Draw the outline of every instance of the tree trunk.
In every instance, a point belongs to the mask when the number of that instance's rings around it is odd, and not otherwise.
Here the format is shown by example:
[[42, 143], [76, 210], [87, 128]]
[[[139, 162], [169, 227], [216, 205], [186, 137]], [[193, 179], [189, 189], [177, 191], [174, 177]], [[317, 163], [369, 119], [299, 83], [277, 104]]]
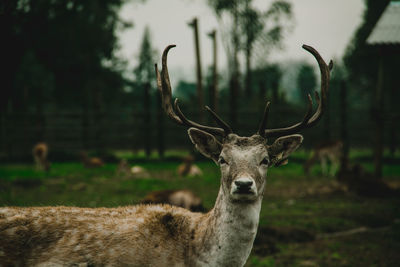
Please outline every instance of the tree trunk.
[[348, 134], [347, 127], [348, 127], [347, 123], [348, 119], [347, 114], [347, 87], [346, 83], [343, 79], [340, 84], [340, 112], [341, 134], [341, 139], [343, 143], [343, 148], [341, 158], [341, 173], [348, 170], [349, 166], [348, 162], [349, 146]]
[[165, 141], [164, 143], [165, 137], [164, 116], [164, 113], [162, 107], [162, 102], [161, 95], [156, 93], [157, 97], [157, 148], [159, 157], [162, 158], [164, 157], [165, 147]]
[[214, 30], [208, 35], [212, 38], [213, 44], [213, 68], [212, 79], [212, 83], [210, 87], [210, 105], [211, 109], [217, 112], [218, 98], [217, 94], [218, 82], [217, 63], [217, 48], [216, 35], [216, 31]]
[[394, 80], [393, 83], [391, 87], [390, 97], [390, 101], [391, 113], [392, 115], [390, 119], [390, 153], [392, 157], [394, 157], [396, 149], [397, 142], [396, 141], [396, 129], [397, 121], [395, 116], [394, 116], [397, 103], [396, 104], [395, 91], [396, 87], [396, 83]]
[[233, 67], [230, 85], [231, 93], [230, 109], [231, 117], [231, 123], [233, 128], [237, 128], [237, 115], [238, 107], [237, 100], [239, 97], [239, 60], [238, 58], [239, 46], [238, 25], [238, 15], [237, 5], [235, 5], [234, 13], [233, 36]]
[[330, 126], [331, 122], [330, 109], [330, 102], [329, 91], [327, 91], [327, 98], [328, 100], [326, 104], [325, 110], [326, 110], [324, 114], [324, 118], [323, 129], [324, 135], [327, 140], [331, 140], [332, 136]]
[[145, 153], [147, 158], [150, 157], [151, 151], [151, 129], [150, 100], [150, 83], [146, 83], [143, 85], [144, 91], [144, 117], [143, 115], [144, 121], [144, 128], [145, 128], [143, 132], [144, 133], [143, 137], [145, 149]]
[[383, 129], [384, 125], [383, 116], [383, 97], [384, 75], [384, 65], [382, 51], [381, 51], [379, 60], [378, 73], [378, 77], [374, 105], [374, 111], [373, 109], [375, 121], [375, 142], [374, 155], [375, 177], [378, 179], [382, 178], [382, 168], [383, 146]]
[[246, 98], [251, 99], [252, 94], [252, 90], [251, 86], [252, 82], [251, 69], [251, 44], [248, 43], [246, 49], [246, 80], [245, 84], [246, 92]]
[[[202, 79], [201, 59], [200, 52], [199, 36], [198, 31], [198, 22], [197, 18], [194, 18], [192, 22], [189, 24], [194, 30], [195, 49], [196, 61], [196, 67], [197, 87], [197, 93], [198, 107], [198, 111], [199, 111], [203, 110], [204, 106], [203, 98]], [[203, 112], [199, 112], [199, 121], [203, 123], [204, 119]]]

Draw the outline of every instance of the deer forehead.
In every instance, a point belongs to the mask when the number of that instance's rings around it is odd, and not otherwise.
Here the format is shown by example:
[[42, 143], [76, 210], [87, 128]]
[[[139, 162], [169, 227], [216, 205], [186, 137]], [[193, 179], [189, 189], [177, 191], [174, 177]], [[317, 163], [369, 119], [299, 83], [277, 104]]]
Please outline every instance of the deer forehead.
[[256, 159], [267, 156], [267, 150], [266, 139], [258, 135], [254, 135], [250, 137], [241, 137], [234, 134], [230, 134], [225, 141], [222, 150], [221, 155], [234, 159], [250, 161]]

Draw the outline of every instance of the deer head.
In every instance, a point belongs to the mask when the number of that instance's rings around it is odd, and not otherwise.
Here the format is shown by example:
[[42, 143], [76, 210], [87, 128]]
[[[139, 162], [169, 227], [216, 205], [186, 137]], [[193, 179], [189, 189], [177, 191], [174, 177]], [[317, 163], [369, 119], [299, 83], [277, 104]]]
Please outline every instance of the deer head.
[[[156, 64], [155, 68], [158, 88], [162, 97], [162, 106], [167, 115], [176, 123], [183, 126], [189, 127], [188, 134], [197, 150], [220, 166], [221, 172], [221, 188], [224, 195], [232, 202], [251, 202], [257, 200], [263, 195], [268, 167], [286, 164], [289, 155], [298, 148], [304, 138], [296, 133], [303, 129], [315, 125], [321, 117], [326, 106], [329, 77], [332, 66], [332, 61], [327, 65], [317, 51], [311, 47], [306, 45], [302, 47], [315, 57], [319, 65], [321, 73], [321, 100], [317, 91], [315, 95], [319, 106], [313, 114], [311, 96], [308, 94], [308, 109], [302, 121], [286, 128], [266, 129], [270, 102], [266, 104], [264, 115], [257, 133], [249, 137], [242, 137], [234, 134], [231, 128], [215, 113], [209, 107], [205, 107], [219, 127], [206, 126], [187, 119], [183, 114], [176, 98], [173, 107], [171, 102], [172, 96], [167, 64], [168, 51], [176, 45], [170, 45], [165, 48], [162, 57], [162, 69], [160, 74]], [[267, 142], [268, 137], [278, 137], [270, 146]]]

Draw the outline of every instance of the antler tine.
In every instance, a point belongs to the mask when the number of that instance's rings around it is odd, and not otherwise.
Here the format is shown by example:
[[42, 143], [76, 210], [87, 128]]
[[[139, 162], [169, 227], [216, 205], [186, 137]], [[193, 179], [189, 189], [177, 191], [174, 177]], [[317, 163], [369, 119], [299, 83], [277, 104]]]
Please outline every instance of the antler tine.
[[173, 109], [171, 104], [172, 96], [171, 84], [170, 83], [167, 65], [167, 57], [168, 53], [171, 48], [176, 47], [176, 45], [170, 45], [165, 48], [165, 49], [162, 55], [162, 65], [161, 76], [158, 69], [157, 64], [155, 64], [155, 69], [157, 80], [157, 86], [161, 96], [162, 102], [162, 106], [165, 112], [172, 120], [181, 125], [183, 125], [183, 123], [180, 119], [175, 113]]
[[178, 99], [176, 97], [174, 104], [175, 109], [177, 112], [178, 117], [183, 121], [184, 125], [189, 125], [187, 126], [193, 127], [204, 130], [205, 131], [209, 133], [218, 135], [223, 136], [225, 136], [230, 133], [227, 133], [223, 130], [225, 129], [220, 128], [205, 126], [192, 121], [186, 118], [182, 112], [180, 108], [178, 103]]
[[229, 132], [224, 128], [211, 127], [202, 125], [187, 119], [183, 114], [179, 107], [178, 100], [177, 98], [174, 104], [177, 115], [174, 110], [171, 103], [172, 101], [172, 91], [168, 72], [167, 61], [168, 53], [171, 48], [176, 47], [176, 45], [168, 45], [164, 50], [162, 57], [162, 63], [161, 76], [158, 69], [157, 64], [155, 64], [155, 69], [157, 81], [157, 86], [159, 91], [161, 95], [162, 102], [162, 106], [166, 114], [176, 123], [180, 125], [197, 128], [205, 131], [212, 134], [219, 135], [223, 137], [232, 132]]
[[308, 99], [309, 103], [308, 110], [302, 122], [293, 125], [289, 127], [283, 128], [271, 129], [265, 130], [265, 137], [274, 137], [296, 133], [305, 128], [308, 128], [316, 124], [320, 119], [325, 109], [327, 101], [327, 93], [329, 89], [330, 70], [332, 69], [333, 65], [332, 59], [328, 66], [317, 51], [313, 47], [306, 45], [301, 46], [307, 51], [313, 55], [317, 61], [320, 69], [321, 77], [321, 99], [316, 91], [315, 95], [318, 106], [316, 111], [312, 116], [312, 102], [311, 97], [312, 96], [308, 95]]
[[224, 129], [225, 134], [227, 135], [233, 132], [230, 126], [221, 119], [210, 107], [206, 106], [205, 107], [205, 108], [212, 116], [218, 125], [223, 129]]
[[259, 129], [258, 134], [264, 137], [265, 137], [265, 130], [267, 125], [267, 121], [269, 112], [270, 105], [270, 101], [269, 100], [266, 104], [264, 111], [264, 113]]

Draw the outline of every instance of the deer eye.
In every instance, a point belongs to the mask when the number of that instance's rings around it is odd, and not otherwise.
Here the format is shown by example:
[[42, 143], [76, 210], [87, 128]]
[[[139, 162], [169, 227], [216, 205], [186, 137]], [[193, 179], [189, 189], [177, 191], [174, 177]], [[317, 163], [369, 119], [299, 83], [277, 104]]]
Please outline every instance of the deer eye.
[[218, 162], [220, 165], [225, 164], [227, 164], [226, 160], [221, 156], [220, 155]]
[[260, 165], [268, 165], [270, 161], [269, 160], [266, 156], [260, 163]]

